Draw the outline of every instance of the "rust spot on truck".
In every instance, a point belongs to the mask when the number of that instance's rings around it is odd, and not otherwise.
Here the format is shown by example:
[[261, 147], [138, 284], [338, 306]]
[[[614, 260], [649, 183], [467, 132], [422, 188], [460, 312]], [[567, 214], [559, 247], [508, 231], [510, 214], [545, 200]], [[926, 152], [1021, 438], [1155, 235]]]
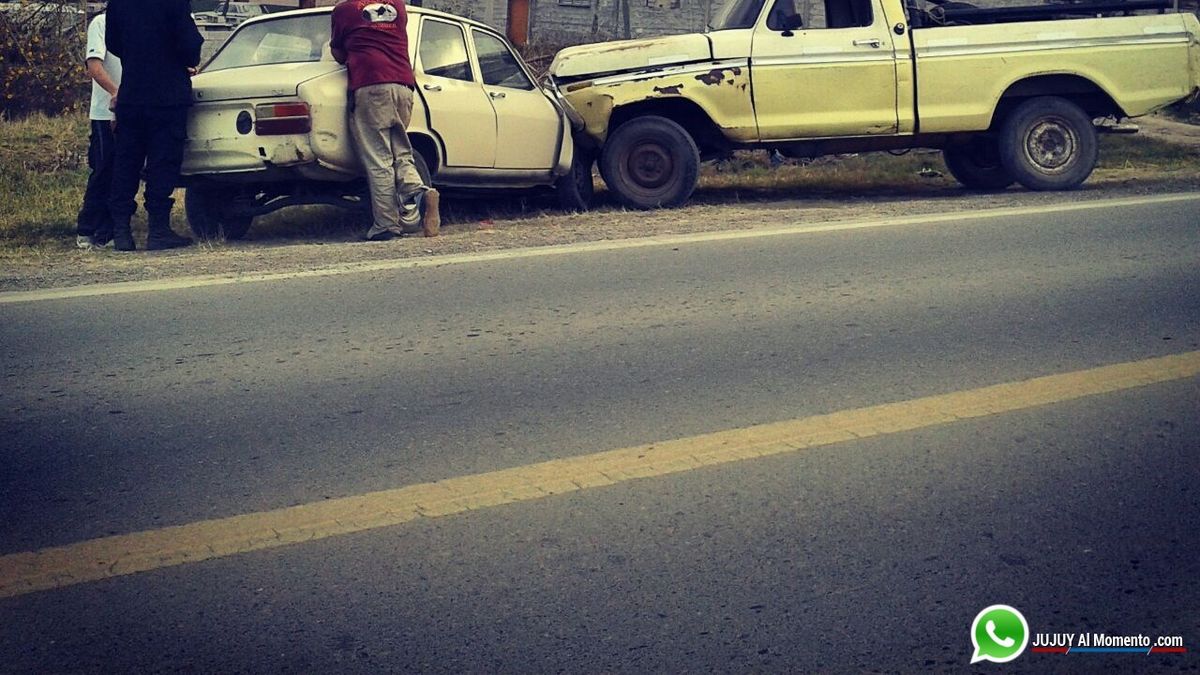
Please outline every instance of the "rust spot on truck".
[[653, 91], [662, 95], [680, 95], [682, 91], [683, 85], [681, 84], [662, 87], [654, 86]]
[[[695, 79], [708, 86], [717, 86], [723, 83], [734, 85], [734, 80], [732, 78], [740, 75], [742, 71], [740, 67], [732, 67], [734, 68], [714, 69], [708, 72], [696, 76]], [[731, 78], [726, 80], [725, 72], [730, 72]]]

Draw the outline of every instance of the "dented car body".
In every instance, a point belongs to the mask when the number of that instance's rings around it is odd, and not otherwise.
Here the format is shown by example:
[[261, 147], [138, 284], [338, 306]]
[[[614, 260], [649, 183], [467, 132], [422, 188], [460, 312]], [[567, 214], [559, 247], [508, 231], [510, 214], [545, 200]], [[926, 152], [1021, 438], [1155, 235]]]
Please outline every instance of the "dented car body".
[[769, 148], [794, 156], [924, 147], [942, 148], [952, 173], [969, 188], [998, 189], [1018, 182], [1032, 189], [1069, 189], [1080, 184], [1095, 166], [1097, 130], [1131, 130], [1131, 125], [1094, 125], [1100, 117], [1115, 120], [1143, 115], [1195, 94], [1200, 86], [1200, 24], [1192, 14], [1170, 13], [1162, 0], [1119, 0], [991, 9], [953, 0], [729, 0], [706, 33], [572, 47], [559, 52], [550, 68], [553, 81], [580, 117], [606, 183], [627, 207], [646, 208], [684, 204], [696, 185], [696, 162], [740, 148]]
[[[330, 7], [266, 15], [243, 23], [193, 80], [193, 100], [182, 172], [187, 186], [185, 205], [191, 227], [199, 237], [242, 237], [255, 216], [291, 205], [322, 203], [365, 208], [369, 200], [358, 157], [349, 132], [346, 69], [333, 59], [329, 49]], [[545, 90], [503, 36], [485, 25], [448, 14], [414, 7], [409, 11], [408, 38], [417, 86], [409, 135], [421, 174], [439, 188], [478, 190], [518, 190], [553, 187], [565, 209], [585, 209], [592, 188], [590, 166], [581, 167], [575, 156], [571, 116], [552, 90]]]

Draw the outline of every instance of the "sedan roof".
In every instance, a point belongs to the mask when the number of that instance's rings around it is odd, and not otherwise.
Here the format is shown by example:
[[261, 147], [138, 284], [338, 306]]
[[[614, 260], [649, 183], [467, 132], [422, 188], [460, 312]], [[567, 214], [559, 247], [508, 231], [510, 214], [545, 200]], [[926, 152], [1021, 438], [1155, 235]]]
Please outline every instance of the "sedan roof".
[[[408, 13], [414, 15], [425, 15], [448, 19], [499, 34], [502, 34], [496, 28], [475, 20], [445, 12], [417, 6], [405, 5]], [[324, 6], [312, 8], [275, 12], [254, 17], [243, 22], [242, 26], [263, 21], [275, 20], [286, 17], [319, 14], [328, 14], [332, 12], [334, 6]]]

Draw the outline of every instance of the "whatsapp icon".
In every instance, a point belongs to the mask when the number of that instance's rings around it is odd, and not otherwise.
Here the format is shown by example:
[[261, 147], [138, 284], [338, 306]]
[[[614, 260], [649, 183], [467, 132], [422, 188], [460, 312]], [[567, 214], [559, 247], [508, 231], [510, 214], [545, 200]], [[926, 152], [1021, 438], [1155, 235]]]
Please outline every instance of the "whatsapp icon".
[[998, 663], [1005, 663], [1018, 657], [1026, 648], [1029, 638], [1029, 629], [1026, 620], [1020, 612], [1008, 605], [992, 605], [981, 611], [975, 618], [971, 628], [971, 637], [974, 648], [971, 664], [986, 660]]

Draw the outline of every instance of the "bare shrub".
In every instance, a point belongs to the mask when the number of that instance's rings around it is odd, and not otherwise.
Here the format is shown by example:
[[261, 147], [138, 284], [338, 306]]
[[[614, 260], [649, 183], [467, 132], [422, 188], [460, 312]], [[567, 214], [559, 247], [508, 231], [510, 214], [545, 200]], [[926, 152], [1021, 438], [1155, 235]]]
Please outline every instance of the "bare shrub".
[[539, 76], [545, 74], [557, 52], [566, 47], [607, 41], [614, 38], [606, 34], [578, 33], [563, 31], [538, 30], [524, 47], [520, 48], [521, 54], [524, 59], [535, 71]]
[[72, 0], [54, 0], [46, 2], [5, 3], [0, 11], [0, 117], [21, 118], [36, 112], [53, 115], [84, 108], [88, 100], [89, 82], [84, 69], [84, 51], [86, 43], [86, 16]]

